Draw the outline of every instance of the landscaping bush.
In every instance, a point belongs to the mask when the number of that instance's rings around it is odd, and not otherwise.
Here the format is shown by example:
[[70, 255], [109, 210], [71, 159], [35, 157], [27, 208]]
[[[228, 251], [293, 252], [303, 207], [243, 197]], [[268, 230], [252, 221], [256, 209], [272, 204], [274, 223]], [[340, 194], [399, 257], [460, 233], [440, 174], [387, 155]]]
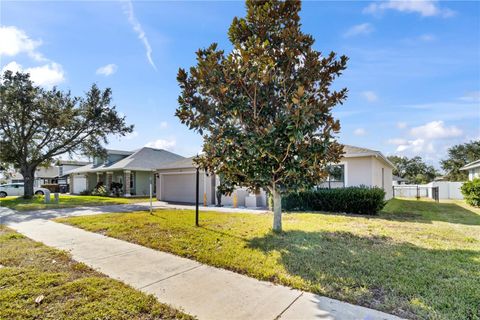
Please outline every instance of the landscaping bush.
[[60, 191], [60, 186], [57, 184], [44, 184], [40, 186], [42, 187], [40, 188], [43, 188], [48, 189], [50, 192], [55, 193], [61, 192]]
[[480, 178], [476, 178], [472, 181], [468, 181], [463, 184], [461, 188], [461, 191], [464, 197], [464, 198], [468, 204], [473, 206], [480, 207]]
[[339, 212], [357, 214], [367, 214], [371, 215], [376, 214], [385, 206], [386, 202], [384, 201], [385, 193], [383, 189], [376, 187], [371, 188], [362, 186], [360, 187], [350, 187], [344, 188], [322, 189], [293, 193], [283, 197], [282, 202], [282, 208], [288, 211], [293, 211], [297, 210], [304, 211], [316, 211]]
[[91, 191], [87, 190], [83, 190], [85, 191], [81, 191], [80, 194], [81, 195], [86, 195], [84, 196], [88, 195], [91, 195]]
[[96, 196], [109, 196], [109, 192], [105, 186], [104, 187], [103, 182], [98, 182], [95, 188], [92, 190], [91, 195]]

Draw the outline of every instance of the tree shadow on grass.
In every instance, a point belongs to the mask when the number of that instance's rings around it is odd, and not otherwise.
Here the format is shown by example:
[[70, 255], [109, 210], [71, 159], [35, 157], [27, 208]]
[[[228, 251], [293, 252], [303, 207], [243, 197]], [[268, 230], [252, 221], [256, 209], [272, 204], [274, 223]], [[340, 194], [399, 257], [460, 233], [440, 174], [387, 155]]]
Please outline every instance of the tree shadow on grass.
[[478, 276], [480, 272], [480, 251], [462, 250], [431, 250], [415, 246], [409, 243], [398, 243], [388, 237], [374, 236], [360, 236], [347, 232], [306, 232], [298, 230], [292, 230], [278, 234], [270, 233], [262, 237], [253, 238], [248, 242], [248, 246], [266, 253], [277, 251], [280, 255], [278, 263], [284, 266], [289, 275], [299, 277], [306, 283], [305, 289], [319, 294], [396, 314], [408, 318], [433, 318], [472, 319], [480, 316], [480, 280]]

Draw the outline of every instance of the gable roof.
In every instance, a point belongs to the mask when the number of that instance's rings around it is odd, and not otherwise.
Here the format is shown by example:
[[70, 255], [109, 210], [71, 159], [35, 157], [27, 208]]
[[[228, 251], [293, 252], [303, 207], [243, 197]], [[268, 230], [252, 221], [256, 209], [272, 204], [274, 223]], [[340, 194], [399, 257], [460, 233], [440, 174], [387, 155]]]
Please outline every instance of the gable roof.
[[176, 161], [184, 158], [184, 157], [162, 149], [156, 149], [148, 147], [143, 147], [124, 158], [116, 162], [98, 165], [91, 164], [69, 171], [69, 173], [103, 172], [107, 171], [122, 170], [149, 171], [153, 171], [164, 164]]
[[480, 167], [480, 159], [478, 160], [476, 160], [467, 164], [461, 168], [459, 169], [462, 170], [467, 170], [475, 168]]
[[[395, 169], [395, 167], [381, 152], [370, 149], [348, 145], [344, 145], [345, 154], [342, 156], [346, 158], [357, 157], [378, 157], [382, 159], [385, 163]], [[182, 169], [195, 168], [195, 164], [193, 162], [194, 156], [192, 157], [186, 158], [176, 161], [165, 164], [156, 169], [162, 170], [171, 169]]]
[[374, 150], [366, 148], [353, 146], [351, 145], [344, 145], [344, 151], [345, 153], [343, 157], [347, 158], [356, 157], [368, 157], [370, 156], [380, 158], [384, 162], [393, 168], [395, 168], [395, 165], [390, 161], [379, 151]]

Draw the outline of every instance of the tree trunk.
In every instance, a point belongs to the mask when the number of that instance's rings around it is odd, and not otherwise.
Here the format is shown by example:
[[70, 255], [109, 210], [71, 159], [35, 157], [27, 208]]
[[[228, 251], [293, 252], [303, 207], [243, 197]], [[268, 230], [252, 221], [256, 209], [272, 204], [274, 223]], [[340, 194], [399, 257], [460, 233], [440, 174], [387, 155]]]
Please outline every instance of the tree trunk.
[[280, 192], [277, 191], [275, 187], [273, 189], [272, 187], [273, 205], [273, 210], [274, 214], [273, 223], [273, 231], [276, 232], [281, 232], [282, 230], [282, 219], [281, 196]]
[[27, 199], [31, 199], [33, 196], [33, 192], [34, 188], [33, 183], [34, 185], [34, 176], [35, 168], [27, 167], [25, 167], [21, 169], [21, 173], [24, 179], [24, 198]]

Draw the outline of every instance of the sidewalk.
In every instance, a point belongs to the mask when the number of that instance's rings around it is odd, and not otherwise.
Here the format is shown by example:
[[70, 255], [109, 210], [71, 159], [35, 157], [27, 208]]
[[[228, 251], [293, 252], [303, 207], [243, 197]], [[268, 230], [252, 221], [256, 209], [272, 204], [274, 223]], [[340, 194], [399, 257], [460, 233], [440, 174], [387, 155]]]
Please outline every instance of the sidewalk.
[[[38, 219], [51, 219], [60, 217], [64, 217], [86, 215], [93, 215], [105, 213], [116, 213], [149, 210], [150, 206], [150, 202], [141, 202], [141, 203], [110, 205], [91, 206], [66, 208], [55, 208], [39, 210], [23, 211], [17, 211], [4, 207], [0, 207], [0, 224], [4, 224], [16, 222], [28, 221]], [[200, 211], [215, 211], [229, 213], [241, 212], [244, 213], [252, 213], [259, 214], [269, 212], [266, 210], [256, 209], [221, 207], [206, 207], [202, 205], [198, 207]], [[174, 204], [161, 201], [155, 201], [151, 204], [153, 209], [168, 209], [191, 210], [195, 210], [195, 205], [181, 204]]]
[[33, 240], [42, 242], [49, 246], [69, 251], [74, 259], [84, 263], [112, 278], [118, 279], [135, 288], [147, 293], [154, 294], [161, 302], [169, 304], [201, 319], [369, 319], [400, 319], [381, 312], [285, 287], [261, 281], [225, 270], [204, 265], [195, 261], [83, 230], [70, 226], [53, 222], [40, 218], [16, 221], [10, 217], [8, 225]]

